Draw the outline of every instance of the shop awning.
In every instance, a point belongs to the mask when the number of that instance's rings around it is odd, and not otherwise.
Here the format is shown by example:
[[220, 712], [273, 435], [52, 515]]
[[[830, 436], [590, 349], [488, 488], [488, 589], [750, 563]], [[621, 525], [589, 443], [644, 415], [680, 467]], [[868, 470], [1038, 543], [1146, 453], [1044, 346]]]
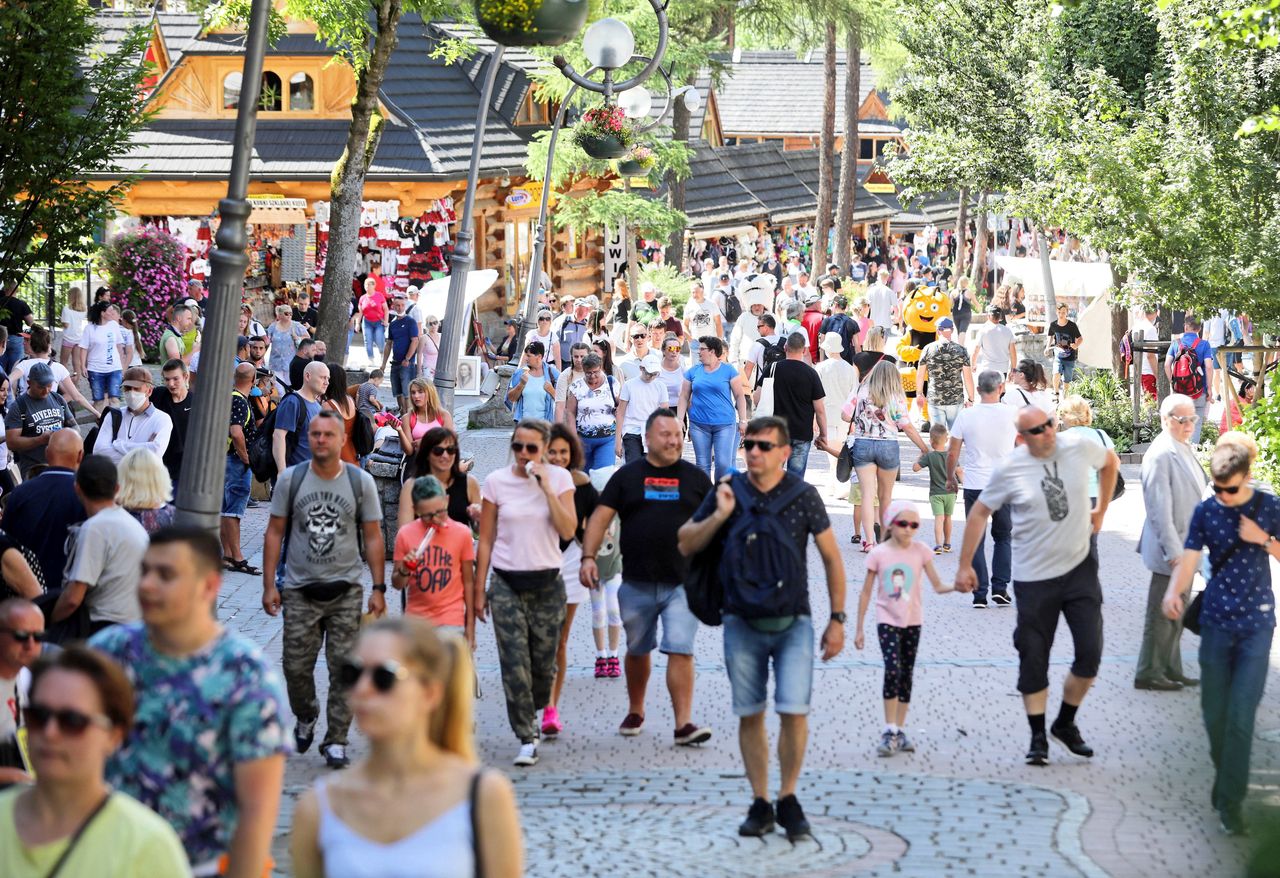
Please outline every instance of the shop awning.
[[286, 225], [302, 224], [306, 222], [306, 199], [269, 196], [250, 196], [251, 211], [247, 221], [249, 224]]

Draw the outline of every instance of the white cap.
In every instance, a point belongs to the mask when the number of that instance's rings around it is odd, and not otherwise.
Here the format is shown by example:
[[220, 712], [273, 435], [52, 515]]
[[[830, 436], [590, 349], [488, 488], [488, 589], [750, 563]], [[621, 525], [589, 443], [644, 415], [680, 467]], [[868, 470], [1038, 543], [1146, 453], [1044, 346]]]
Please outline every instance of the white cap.
[[660, 355], [655, 352], [651, 351], [638, 361], [640, 368], [652, 374], [656, 374], [662, 369], [662, 359]]
[[828, 332], [823, 335], [820, 344], [820, 348], [824, 351], [833, 355], [842, 353], [844, 348], [840, 334], [836, 332]]

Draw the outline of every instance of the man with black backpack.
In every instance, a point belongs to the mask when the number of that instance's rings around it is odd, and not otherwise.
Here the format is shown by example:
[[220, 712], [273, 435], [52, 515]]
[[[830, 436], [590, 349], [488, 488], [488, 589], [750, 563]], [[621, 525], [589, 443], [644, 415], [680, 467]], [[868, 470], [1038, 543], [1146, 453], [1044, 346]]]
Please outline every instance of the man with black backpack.
[[1202, 427], [1206, 417], [1214, 375], [1213, 353], [1210, 344], [1200, 337], [1201, 321], [1189, 313], [1184, 319], [1184, 334], [1171, 345], [1165, 358], [1165, 372], [1169, 379], [1172, 392], [1182, 394], [1192, 399], [1197, 420], [1191, 440], [1192, 445], [1199, 445]]
[[312, 454], [309, 444], [308, 424], [321, 410], [321, 401], [328, 385], [329, 371], [325, 363], [313, 362], [304, 367], [303, 384], [299, 391], [286, 394], [277, 407], [271, 433], [272, 452], [278, 473], [283, 472], [286, 468], [306, 461]]
[[[844, 649], [845, 579], [843, 564], [824, 504], [816, 488], [784, 470], [791, 448], [787, 422], [775, 417], [759, 417], [747, 424], [743, 446], [747, 471], [724, 478], [678, 533], [679, 551], [687, 557], [708, 549], [714, 539], [722, 541], [719, 579], [723, 592], [724, 651], [743, 760], [754, 798], [746, 820], [738, 827], [741, 836], [762, 837], [780, 823], [791, 842], [809, 835], [809, 824], [795, 795], [807, 739], [807, 721], [812, 685], [814, 641], [808, 590], [807, 543], [812, 535], [824, 563], [831, 610], [830, 619], [821, 638], [823, 662], [834, 658]], [[768, 799], [768, 737], [765, 722], [769, 668], [772, 663], [775, 677], [775, 709], [782, 721], [779, 742], [781, 780], [776, 808]]]
[[759, 405], [761, 395], [760, 390], [766, 379], [772, 377], [776, 364], [785, 359], [785, 338], [777, 337], [776, 332], [777, 321], [774, 315], [766, 313], [757, 318], [757, 327], [759, 334], [749, 353], [747, 360], [743, 363], [744, 386], [751, 388], [753, 404]]

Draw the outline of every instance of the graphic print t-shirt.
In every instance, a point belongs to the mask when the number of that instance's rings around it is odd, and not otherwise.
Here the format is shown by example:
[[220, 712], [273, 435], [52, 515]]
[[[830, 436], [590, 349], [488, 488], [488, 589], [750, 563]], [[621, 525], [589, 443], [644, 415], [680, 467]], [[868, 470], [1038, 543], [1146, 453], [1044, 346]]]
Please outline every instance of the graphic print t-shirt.
[[[452, 520], [442, 523], [433, 523], [431, 537], [422, 553], [421, 563], [409, 574], [406, 588], [408, 613], [426, 618], [434, 624], [446, 626], [463, 626], [465, 621], [463, 565], [474, 562], [475, 554], [470, 528]], [[429, 529], [419, 518], [399, 529], [394, 545], [394, 560], [400, 563], [409, 553], [417, 553]]]
[[[304, 462], [307, 471], [296, 499], [288, 539], [285, 588], [296, 588], [308, 583], [341, 581], [355, 583], [360, 581], [362, 566], [359, 550], [356, 516], [356, 501], [344, 466], [335, 479], [324, 479], [317, 475], [309, 462]], [[357, 470], [362, 491], [361, 514], [363, 522], [380, 522], [382, 514], [375, 482], [367, 473]], [[294, 467], [290, 467], [279, 477], [277, 490], [273, 494], [270, 514], [274, 517], [288, 517], [288, 498]]]
[[920, 361], [927, 368], [928, 400], [937, 405], [954, 405], [963, 404], [965, 397], [965, 390], [963, 382], [963, 367], [970, 365], [969, 355], [963, 346], [953, 341], [942, 339], [925, 346]]
[[933, 552], [923, 543], [913, 540], [906, 549], [901, 549], [891, 540], [876, 546], [867, 556], [867, 569], [878, 574], [876, 597], [876, 614], [877, 622], [898, 627], [921, 625], [923, 620], [922, 605], [922, 590], [926, 582], [924, 568], [933, 559]]
[[624, 579], [633, 582], [654, 582], [674, 585], [682, 582], [688, 571], [688, 561], [676, 548], [676, 532], [692, 515], [712, 488], [711, 478], [692, 463], [682, 460], [669, 467], [655, 467], [646, 458], [622, 466], [608, 482], [600, 496], [600, 503], [616, 510], [622, 522], [620, 539]]

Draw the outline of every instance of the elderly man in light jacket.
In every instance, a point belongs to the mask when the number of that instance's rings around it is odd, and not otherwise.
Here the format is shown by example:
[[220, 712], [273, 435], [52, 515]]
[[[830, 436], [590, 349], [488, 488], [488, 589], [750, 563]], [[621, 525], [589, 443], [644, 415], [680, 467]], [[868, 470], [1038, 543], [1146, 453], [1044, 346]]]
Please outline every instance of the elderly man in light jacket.
[[1183, 546], [1194, 509], [1203, 497], [1208, 480], [1189, 443], [1195, 431], [1197, 418], [1193, 401], [1185, 395], [1171, 394], [1159, 407], [1163, 429], [1143, 457], [1141, 475], [1146, 516], [1138, 548], [1144, 564], [1152, 573], [1142, 642], [1134, 680], [1136, 689], [1171, 691], [1197, 685], [1199, 681], [1184, 676], [1180, 652], [1181, 620], [1171, 621], [1163, 616], [1161, 604], [1173, 570], [1183, 553]]

